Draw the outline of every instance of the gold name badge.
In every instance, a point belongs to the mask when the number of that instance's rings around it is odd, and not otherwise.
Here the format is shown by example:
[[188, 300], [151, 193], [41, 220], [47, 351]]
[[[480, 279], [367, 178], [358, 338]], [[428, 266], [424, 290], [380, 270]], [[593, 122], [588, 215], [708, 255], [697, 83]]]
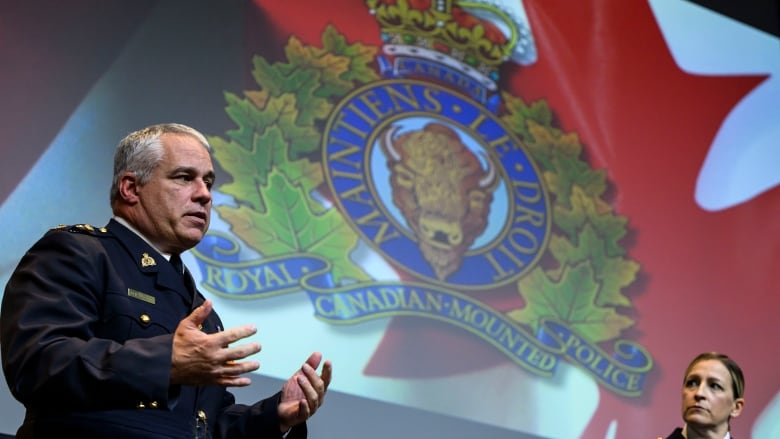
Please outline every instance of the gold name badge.
[[138, 299], [151, 304], [155, 304], [157, 299], [153, 296], [130, 288], [128, 288], [128, 296]]

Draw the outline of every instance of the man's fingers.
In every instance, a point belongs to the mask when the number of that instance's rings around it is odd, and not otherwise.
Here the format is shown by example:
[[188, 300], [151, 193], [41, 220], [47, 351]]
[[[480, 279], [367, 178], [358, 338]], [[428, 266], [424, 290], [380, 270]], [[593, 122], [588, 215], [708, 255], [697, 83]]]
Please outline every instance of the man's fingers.
[[304, 375], [299, 375], [297, 378], [298, 384], [302, 390], [305, 396], [305, 404], [302, 403], [301, 407], [306, 407], [306, 413], [304, 419], [309, 417], [316, 411], [319, 406], [319, 394], [310, 381]]
[[218, 360], [222, 363], [229, 366], [238, 362], [238, 361], [257, 353], [261, 351], [261, 346], [257, 343], [249, 343], [241, 345], [235, 347], [225, 348], [220, 352], [220, 357]]
[[305, 363], [312, 367], [313, 369], [317, 369], [323, 357], [321, 353], [317, 352], [313, 352], [308, 358]]
[[312, 367], [309, 363], [305, 363], [302, 367], [302, 371], [308, 379], [312, 386], [317, 392], [320, 397], [324, 395], [330, 383], [332, 376], [332, 363], [328, 359], [324, 364], [322, 370], [322, 374], [318, 376], [316, 369]]
[[307, 405], [306, 401], [300, 401], [299, 405], [299, 409], [300, 417], [304, 420], [305, 420], [311, 417], [314, 413], [314, 411], [310, 409], [310, 405]]
[[207, 299], [204, 303], [197, 307], [187, 318], [195, 327], [199, 327], [205, 320], [212, 311], [212, 303], [210, 299]]
[[243, 387], [247, 386], [251, 384], [251, 379], [246, 377], [236, 376], [224, 376], [217, 379], [217, 384], [226, 387]]
[[223, 377], [238, 376], [257, 370], [260, 366], [259, 362], [255, 361], [226, 361], [217, 371], [218, 374]]
[[253, 325], [248, 324], [232, 328], [216, 333], [212, 334], [219, 342], [223, 346], [227, 346], [239, 340], [252, 336], [257, 333], [257, 328]]
[[332, 363], [330, 360], [326, 360], [326, 362], [324, 363], [322, 372], [321, 377], [323, 381], [325, 386], [325, 390], [327, 390], [332, 378]]
[[[318, 375], [316, 370], [312, 368], [309, 364], [304, 364], [302, 368], [303, 374], [298, 376], [297, 379], [298, 383], [306, 398], [310, 414], [312, 414], [322, 405], [329, 381]], [[331, 373], [328, 366], [328, 375]], [[329, 380], [329, 377], [326, 377]]]

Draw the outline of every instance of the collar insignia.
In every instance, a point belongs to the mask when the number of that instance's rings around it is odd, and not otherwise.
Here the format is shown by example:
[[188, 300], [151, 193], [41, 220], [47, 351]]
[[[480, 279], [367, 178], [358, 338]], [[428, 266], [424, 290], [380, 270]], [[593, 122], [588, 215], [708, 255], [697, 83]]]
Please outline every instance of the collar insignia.
[[145, 268], [145, 267], [154, 266], [156, 265], [156, 261], [147, 253], [143, 253], [143, 255], [141, 259], [141, 266]]

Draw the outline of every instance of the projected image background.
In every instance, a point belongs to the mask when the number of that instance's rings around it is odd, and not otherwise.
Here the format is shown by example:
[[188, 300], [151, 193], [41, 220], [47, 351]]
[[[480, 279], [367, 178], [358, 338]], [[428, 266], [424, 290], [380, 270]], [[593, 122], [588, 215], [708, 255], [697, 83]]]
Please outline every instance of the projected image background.
[[[114, 146], [128, 132], [157, 122], [181, 122], [200, 129], [209, 139], [218, 173], [210, 234], [183, 259], [227, 325], [257, 324], [261, 367], [251, 387], [235, 390], [239, 400], [250, 401], [274, 391], [316, 349], [334, 362], [334, 379], [325, 406], [309, 424], [313, 438], [373, 437], [624, 438], [665, 436], [680, 424], [679, 397], [682, 374], [690, 359], [702, 351], [719, 350], [737, 359], [746, 373], [746, 409], [731, 425], [735, 437], [771, 437], [780, 434], [780, 385], [771, 348], [778, 304], [773, 275], [780, 260], [778, 181], [780, 100], [777, 4], [766, 1], [745, 2], [741, 7], [679, 0], [625, 2], [453, 1], [437, 12], [435, 2], [360, 0], [278, 2], [261, 0], [108, 2], [79, 0], [70, 2], [38, 1], [0, 6], [0, 133], [3, 137], [0, 209], [5, 251], [0, 254], [0, 277], [3, 287], [25, 250], [49, 228], [62, 224], [104, 225], [110, 217], [108, 195]], [[4, 384], [0, 391], [0, 433], [14, 433], [24, 413]]]

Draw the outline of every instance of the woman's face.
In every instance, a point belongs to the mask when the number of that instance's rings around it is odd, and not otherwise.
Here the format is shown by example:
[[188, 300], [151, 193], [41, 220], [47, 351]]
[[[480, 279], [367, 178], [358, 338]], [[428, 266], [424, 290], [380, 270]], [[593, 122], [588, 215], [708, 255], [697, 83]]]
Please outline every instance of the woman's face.
[[728, 421], [730, 417], [735, 417], [740, 414], [744, 402], [742, 398], [735, 398], [731, 376], [727, 368], [721, 361], [713, 359], [706, 359], [698, 362], [691, 367], [685, 379], [682, 391], [682, 416], [689, 428], [696, 430], [713, 430], [724, 433], [728, 428]]

